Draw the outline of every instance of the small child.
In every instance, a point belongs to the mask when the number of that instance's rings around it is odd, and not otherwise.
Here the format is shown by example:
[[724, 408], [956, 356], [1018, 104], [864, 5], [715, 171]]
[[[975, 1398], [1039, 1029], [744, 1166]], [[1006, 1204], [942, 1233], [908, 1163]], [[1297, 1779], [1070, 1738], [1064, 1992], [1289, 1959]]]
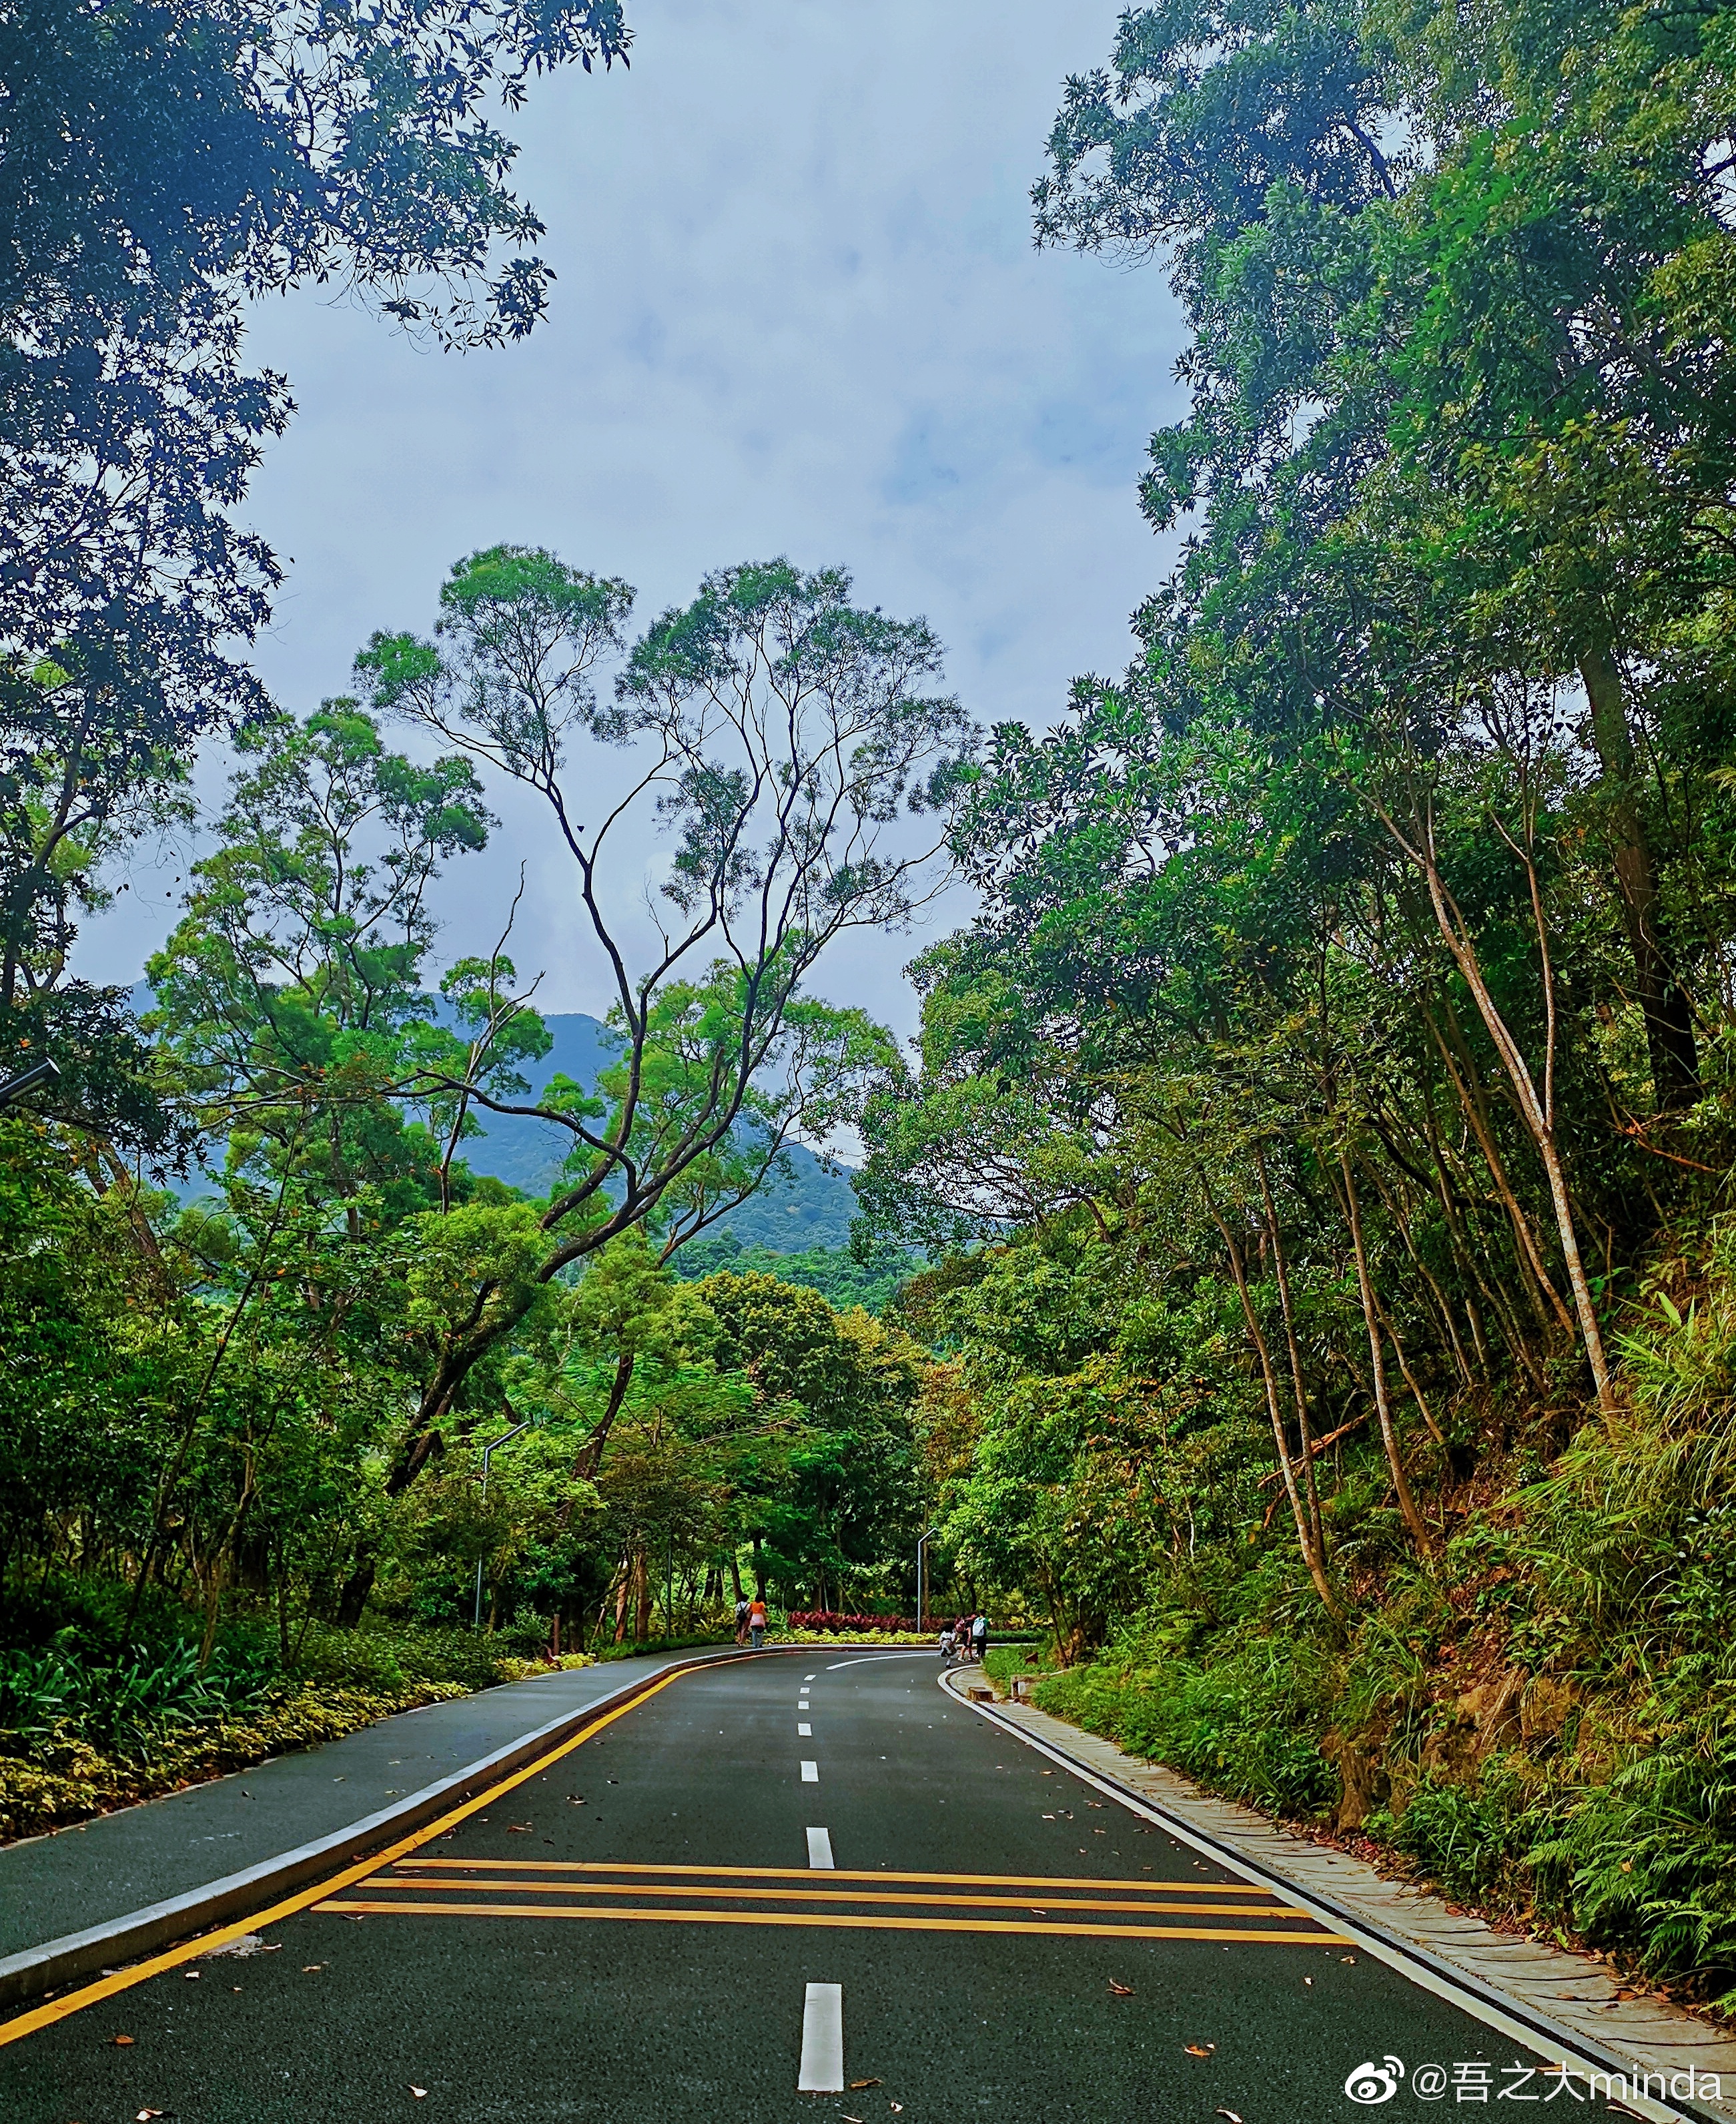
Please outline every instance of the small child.
[[956, 1631], [950, 1623], [943, 1627], [939, 1635], [940, 1651], [943, 1661], [950, 1663], [953, 1656], [956, 1644]]

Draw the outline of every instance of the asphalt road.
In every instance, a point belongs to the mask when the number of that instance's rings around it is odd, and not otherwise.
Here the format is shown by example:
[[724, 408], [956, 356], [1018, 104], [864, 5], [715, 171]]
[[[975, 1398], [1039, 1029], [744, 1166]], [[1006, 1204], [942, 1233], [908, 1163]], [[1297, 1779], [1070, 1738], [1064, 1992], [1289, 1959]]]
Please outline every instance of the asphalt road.
[[388, 1718], [318, 1748], [302, 1750], [92, 1820], [55, 1836], [34, 1838], [0, 1849], [0, 1956], [9, 1955], [185, 1893], [324, 1835], [335, 1834], [408, 1793], [454, 1775], [531, 1732], [666, 1664], [654, 1656], [559, 1671]]
[[[1438, 2063], [1456, 2114], [1481, 2073], [1484, 2101], [1545, 2098], [1555, 2079], [1516, 2079], [1541, 2061], [1261, 1889], [1196, 1854], [940, 1691], [934, 1657], [805, 1648], [677, 1677], [555, 1764], [420, 1848], [364, 1870], [311, 1908], [262, 1929], [268, 1951], [192, 1957], [0, 2048], [0, 2117], [7, 2124], [128, 2124], [158, 2115], [181, 2124], [507, 2124], [777, 2123], [805, 2118], [1044, 2124], [1140, 2119], [1284, 2124], [1358, 2115], [1344, 2084], [1358, 2063], [1398, 2056], [1411, 2074], [1387, 2116], [1413, 2109], [1418, 2065]], [[1602, 2113], [1577, 2095], [1546, 2112]], [[798, 2093], [807, 2074], [842, 2090]]]

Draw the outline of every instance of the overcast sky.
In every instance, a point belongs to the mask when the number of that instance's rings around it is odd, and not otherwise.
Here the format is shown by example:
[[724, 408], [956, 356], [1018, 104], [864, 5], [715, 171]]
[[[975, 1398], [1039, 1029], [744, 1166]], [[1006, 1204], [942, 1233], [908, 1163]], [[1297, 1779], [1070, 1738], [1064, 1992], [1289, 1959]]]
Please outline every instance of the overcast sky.
[[[282, 704], [303, 712], [345, 687], [352, 655], [375, 627], [428, 628], [439, 581], [454, 558], [498, 540], [541, 545], [638, 586], [640, 623], [692, 593], [708, 567], [773, 555], [850, 568], [864, 602], [928, 617], [949, 646], [949, 682], [980, 720], [1053, 721], [1077, 673], [1119, 670], [1132, 647], [1126, 620], [1166, 557], [1138, 515], [1134, 490], [1147, 435], [1175, 411], [1178, 325], [1161, 275], [1032, 251], [1027, 197], [1066, 73], [1099, 63], [1109, 51], [1119, 0], [631, 0], [632, 69], [542, 81], [510, 128], [524, 145], [516, 182], [548, 223], [544, 253], [558, 273], [551, 315], [523, 346], [461, 357], [419, 350], [351, 305], [302, 294], [256, 312], [252, 359], [288, 373], [300, 410], [256, 478], [246, 514], [289, 563], [289, 578], [258, 664]], [[514, 955], [545, 972], [544, 1007], [601, 1010], [608, 997], [570, 921], [570, 877], [535, 815], [501, 803], [509, 826], [490, 853], [455, 865], [443, 893], [443, 956], [486, 947], [523, 859], [529, 878]], [[86, 933], [78, 969], [97, 980], [131, 981], [174, 919], [181, 858], [156, 869], [140, 850], [128, 896]], [[850, 946], [818, 985], [909, 1031], [915, 1009], [898, 970], [922, 937]]]

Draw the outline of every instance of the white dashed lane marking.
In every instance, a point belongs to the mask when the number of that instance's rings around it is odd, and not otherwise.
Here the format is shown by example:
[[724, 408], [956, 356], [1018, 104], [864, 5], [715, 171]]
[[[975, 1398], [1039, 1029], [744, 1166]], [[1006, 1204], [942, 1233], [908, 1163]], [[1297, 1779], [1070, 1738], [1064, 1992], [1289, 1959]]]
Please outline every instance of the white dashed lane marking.
[[836, 1870], [828, 1828], [809, 1826], [806, 1831], [809, 1868], [814, 1870]]
[[819, 1780], [818, 1762], [804, 1759], [800, 1764], [801, 1782], [818, 1783]]
[[797, 2093], [841, 2093], [844, 2089], [841, 1985], [809, 1982], [806, 1985]]

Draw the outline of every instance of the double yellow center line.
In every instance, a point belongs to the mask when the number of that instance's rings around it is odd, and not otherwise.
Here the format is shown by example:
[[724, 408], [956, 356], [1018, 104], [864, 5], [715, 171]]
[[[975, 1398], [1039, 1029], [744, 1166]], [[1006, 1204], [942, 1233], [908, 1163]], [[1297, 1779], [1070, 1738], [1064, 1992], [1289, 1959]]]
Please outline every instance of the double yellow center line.
[[1128, 1938], [1321, 1946], [1344, 1943], [1305, 1911], [1281, 1903], [1272, 1890], [1254, 1885], [1058, 1877], [857, 1872], [816, 1873], [792, 1869], [417, 1858], [379, 1870], [359, 1883], [359, 1892], [317, 1902], [315, 1912], [341, 1915], [417, 1915], [725, 1924]]

